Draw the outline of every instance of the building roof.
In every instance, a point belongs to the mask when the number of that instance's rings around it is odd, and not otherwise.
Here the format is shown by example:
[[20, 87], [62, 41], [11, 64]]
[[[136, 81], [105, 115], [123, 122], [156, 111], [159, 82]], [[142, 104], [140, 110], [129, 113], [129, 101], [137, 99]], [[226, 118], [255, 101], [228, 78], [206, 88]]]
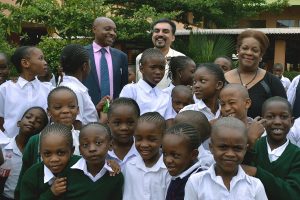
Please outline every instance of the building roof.
[[[245, 30], [250, 29], [248, 28], [244, 28], [242, 29], [201, 29], [193, 30], [192, 32], [195, 34], [228, 34], [235, 35], [239, 34]], [[253, 28], [253, 29], [264, 32], [266, 34], [300, 34], [300, 27], [296, 28]], [[176, 35], [190, 35], [191, 31], [192, 30], [177, 30], [176, 33]]]

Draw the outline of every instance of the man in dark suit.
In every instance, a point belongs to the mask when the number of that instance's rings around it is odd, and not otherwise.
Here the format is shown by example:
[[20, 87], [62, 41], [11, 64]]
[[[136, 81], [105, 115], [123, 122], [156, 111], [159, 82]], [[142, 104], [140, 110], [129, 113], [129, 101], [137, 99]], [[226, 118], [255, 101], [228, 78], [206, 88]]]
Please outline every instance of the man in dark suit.
[[84, 85], [88, 88], [89, 95], [90, 95], [94, 104], [97, 105], [101, 99], [105, 96], [109, 95], [112, 99], [118, 97], [124, 85], [128, 84], [128, 62], [127, 55], [123, 52], [117, 49], [111, 47], [115, 41], [116, 35], [116, 26], [114, 22], [110, 19], [105, 17], [99, 17], [94, 20], [93, 27], [93, 32], [95, 36], [93, 43], [85, 47], [89, 53], [91, 70], [89, 74], [87, 79], [84, 81]]

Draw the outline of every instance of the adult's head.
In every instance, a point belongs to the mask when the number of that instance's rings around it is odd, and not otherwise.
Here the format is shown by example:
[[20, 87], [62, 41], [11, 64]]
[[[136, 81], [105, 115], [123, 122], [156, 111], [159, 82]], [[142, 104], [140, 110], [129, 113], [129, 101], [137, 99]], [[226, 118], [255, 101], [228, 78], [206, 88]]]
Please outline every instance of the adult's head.
[[168, 19], [159, 19], [152, 24], [152, 41], [155, 47], [159, 49], [169, 49], [172, 43], [175, 39], [176, 26], [175, 23]]
[[116, 33], [116, 26], [114, 22], [109, 18], [105, 17], [99, 17], [95, 19], [93, 23], [93, 32], [95, 36], [95, 42], [102, 47], [111, 46], [114, 42], [116, 38], [117, 34]]

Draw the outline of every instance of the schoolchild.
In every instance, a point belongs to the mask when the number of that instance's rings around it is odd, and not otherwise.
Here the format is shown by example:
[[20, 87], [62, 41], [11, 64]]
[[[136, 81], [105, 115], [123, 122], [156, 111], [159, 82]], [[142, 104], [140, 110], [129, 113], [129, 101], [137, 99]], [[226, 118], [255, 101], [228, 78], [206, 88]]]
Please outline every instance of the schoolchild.
[[9, 73], [8, 60], [6, 54], [2, 53], [0, 53], [0, 85], [7, 81], [8, 79]]
[[137, 120], [140, 115], [140, 111], [138, 106], [136, 102], [132, 99], [124, 97], [120, 97], [122, 98], [115, 99], [111, 104], [108, 111], [108, 126], [110, 127], [112, 138], [110, 151], [109, 149], [108, 154], [108, 158], [117, 161], [123, 170], [126, 162], [130, 159], [138, 155], [134, 142], [134, 137], [133, 137], [136, 126]]
[[225, 73], [231, 70], [232, 68], [233, 63], [232, 62], [231, 58], [230, 58], [226, 56], [220, 56], [216, 58], [214, 62], [215, 64], [219, 65], [219, 66], [223, 71]]
[[184, 123], [179, 123], [169, 128], [164, 136], [162, 145], [163, 159], [169, 173], [173, 177], [168, 188], [167, 193], [166, 200], [184, 200], [184, 189], [187, 181], [191, 174], [193, 174], [202, 171], [201, 165], [197, 158], [198, 154], [198, 148], [200, 144], [200, 136], [197, 130], [192, 126], [188, 124]]
[[273, 65], [272, 72], [275, 76], [279, 78], [284, 87], [284, 88], [286, 92], [291, 84], [291, 80], [290, 82], [289, 78], [283, 76], [284, 68], [284, 66], [280, 63], [276, 63]]
[[252, 161], [249, 166], [244, 166], [245, 171], [250, 175], [259, 178], [264, 185], [267, 195], [269, 199], [280, 200], [287, 199], [294, 200], [299, 199], [300, 193], [300, 149], [294, 145], [287, 139], [287, 135], [292, 125], [293, 118], [292, 117], [292, 109], [290, 103], [285, 99], [281, 97], [272, 97], [265, 101], [262, 107], [262, 114], [264, 119], [266, 119], [265, 127], [267, 134], [267, 136], [258, 139], [254, 145], [249, 144], [249, 150], [247, 153], [245, 160]]
[[263, 185], [259, 179], [247, 175], [240, 165], [243, 159], [247, 149], [247, 130], [245, 124], [236, 118], [230, 117], [225, 117], [216, 121], [212, 127], [210, 148], [216, 162], [215, 164], [210, 167], [207, 171], [204, 171], [191, 175], [186, 185], [185, 192], [185, 200], [210, 199], [248, 199], [263, 200], [267, 198]]
[[167, 120], [172, 118], [172, 112], [171, 99], [170, 95], [164, 92], [156, 86], [162, 79], [164, 77], [166, 61], [163, 55], [159, 49], [149, 48], [144, 51], [141, 58], [140, 63], [140, 70], [143, 76], [143, 79], [140, 79], [137, 83], [133, 84], [127, 84], [122, 90], [119, 97], [126, 97], [131, 98], [135, 100], [139, 106], [142, 115], [147, 112], [158, 112]]
[[205, 115], [209, 121], [219, 118], [221, 113], [220, 114], [221, 107], [218, 100], [219, 94], [225, 83], [224, 73], [223, 72], [218, 65], [211, 63], [206, 63], [200, 65], [196, 70], [194, 75], [193, 84], [193, 90], [194, 94], [197, 99], [196, 103], [187, 106], [182, 109], [182, 111], [187, 110], [192, 110], [199, 111], [205, 114]]
[[142, 199], [161, 200], [165, 199], [167, 191], [167, 188], [170, 182], [171, 177], [168, 172], [167, 168], [163, 162], [163, 158], [160, 147], [161, 147], [163, 136], [166, 130], [166, 123], [163, 117], [157, 112], [149, 112], [140, 116], [138, 120], [136, 129], [134, 135], [136, 148], [140, 155], [131, 159], [127, 162], [123, 171], [124, 179], [125, 180], [124, 187], [123, 200], [138, 200]]
[[194, 103], [192, 91], [190, 87], [189, 86], [181, 85], [176, 85], [173, 89], [171, 93], [172, 104], [173, 112], [173, 119], [178, 114], [180, 110], [186, 106], [191, 104]]
[[129, 65], [128, 68], [128, 83], [135, 83], [136, 81], [136, 72], [135, 65]]
[[49, 93], [53, 87], [49, 84], [45, 84], [39, 81], [35, 76], [45, 73], [45, 69], [47, 66], [43, 53], [40, 49], [30, 46], [23, 46], [18, 48], [17, 48], [13, 55], [12, 54], [11, 60], [20, 75], [18, 78], [16, 83], [12, 81], [7, 81], [0, 86], [0, 128], [7, 136], [11, 138], [17, 135], [19, 129], [16, 122], [20, 119], [23, 113], [29, 108], [35, 106], [40, 106], [46, 110], [47, 106], [47, 97]]
[[39, 133], [48, 123], [48, 118], [46, 113], [44, 109], [40, 107], [32, 107], [25, 111], [21, 119], [16, 123], [20, 129], [18, 135], [10, 139], [8, 143], [4, 144], [2, 139], [1, 143], [2, 153], [3, 151], [4, 163], [0, 167], [1, 192], [1, 199], [3, 200], [14, 199], [14, 191], [17, 184], [22, 165], [22, 157], [24, 149], [30, 137], [34, 135]]

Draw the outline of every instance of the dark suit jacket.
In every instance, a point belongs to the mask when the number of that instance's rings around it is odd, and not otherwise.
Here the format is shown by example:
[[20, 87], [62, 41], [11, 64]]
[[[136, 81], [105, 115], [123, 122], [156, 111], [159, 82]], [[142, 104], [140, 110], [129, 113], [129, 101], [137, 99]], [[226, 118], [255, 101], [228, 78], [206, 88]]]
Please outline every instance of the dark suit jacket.
[[[110, 47], [110, 52], [112, 57], [113, 71], [113, 99], [118, 98], [121, 91], [124, 85], [128, 84], [128, 62], [127, 55], [123, 52], [117, 49], [113, 48]], [[99, 80], [97, 75], [94, 57], [93, 47], [90, 43], [90, 45], [84, 47], [88, 50], [89, 54], [91, 70], [86, 80], [83, 81], [83, 84], [88, 88], [89, 96], [90, 94], [92, 100], [95, 105], [101, 100], [101, 90], [99, 86]]]

